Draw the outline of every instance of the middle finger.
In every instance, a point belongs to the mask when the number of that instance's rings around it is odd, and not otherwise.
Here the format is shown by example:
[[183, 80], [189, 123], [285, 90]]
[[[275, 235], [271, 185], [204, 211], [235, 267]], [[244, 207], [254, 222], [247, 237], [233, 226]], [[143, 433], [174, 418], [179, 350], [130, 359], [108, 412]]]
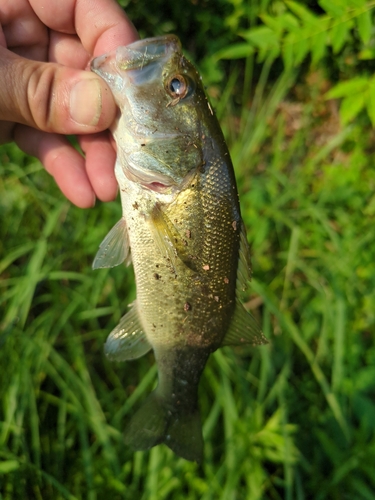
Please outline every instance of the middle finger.
[[50, 36], [50, 42], [48, 60], [52, 62], [56, 62], [60, 64], [78, 69], [85, 69], [90, 59], [90, 56], [84, 48], [80, 40], [77, 35], [72, 35], [60, 33], [55, 31], [51, 31]]

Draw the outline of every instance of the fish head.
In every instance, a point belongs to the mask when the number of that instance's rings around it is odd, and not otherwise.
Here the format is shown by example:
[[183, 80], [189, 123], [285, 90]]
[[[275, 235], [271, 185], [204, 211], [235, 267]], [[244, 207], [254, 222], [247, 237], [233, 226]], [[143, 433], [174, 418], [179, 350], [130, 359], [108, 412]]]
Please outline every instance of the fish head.
[[213, 113], [205, 94], [199, 73], [182, 53], [180, 42], [175, 35], [139, 40], [127, 46], [121, 46], [114, 51], [94, 59], [90, 68], [105, 80], [111, 89], [119, 109], [118, 118], [112, 129], [117, 146], [118, 158], [125, 174], [128, 179], [141, 183], [143, 187], [160, 192], [168, 192], [179, 191], [203, 163], [202, 142], [205, 138], [203, 115]]

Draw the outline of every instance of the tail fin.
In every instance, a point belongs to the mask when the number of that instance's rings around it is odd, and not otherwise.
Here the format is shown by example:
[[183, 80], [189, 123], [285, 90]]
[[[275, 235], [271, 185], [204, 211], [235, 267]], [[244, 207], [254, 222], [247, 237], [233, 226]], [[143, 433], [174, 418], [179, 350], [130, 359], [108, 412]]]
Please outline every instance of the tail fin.
[[201, 422], [198, 409], [191, 411], [181, 410], [171, 407], [158, 393], [157, 389], [149, 395], [141, 407], [132, 418], [128, 427], [125, 432], [125, 443], [134, 450], [146, 450], [163, 442], [178, 455], [188, 460], [201, 463], [203, 458], [203, 442]]

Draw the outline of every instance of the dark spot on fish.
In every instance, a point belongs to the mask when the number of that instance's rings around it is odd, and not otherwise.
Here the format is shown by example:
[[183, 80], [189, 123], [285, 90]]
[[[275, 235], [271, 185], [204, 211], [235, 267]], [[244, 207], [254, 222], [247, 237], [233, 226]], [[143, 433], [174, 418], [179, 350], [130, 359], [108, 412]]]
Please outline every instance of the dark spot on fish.
[[186, 302], [185, 301], [184, 307], [184, 311], [186, 312], [190, 310], [191, 310], [191, 306], [190, 303]]
[[201, 292], [206, 295], [209, 295], [210, 291], [208, 286], [206, 285], [202, 285], [201, 288]]
[[139, 206], [138, 202], [136, 200], [133, 205], [132, 205], [135, 210], [138, 210]]
[[156, 264], [155, 267], [158, 268], [159, 268], [159, 264]]
[[154, 273], [153, 276], [156, 280], [159, 280], [161, 277], [158, 273]]
[[147, 144], [142, 143], [141, 146], [142, 147], [143, 147]]
[[156, 324], [152, 323], [154, 324], [152, 324], [153, 328], [156, 328]]

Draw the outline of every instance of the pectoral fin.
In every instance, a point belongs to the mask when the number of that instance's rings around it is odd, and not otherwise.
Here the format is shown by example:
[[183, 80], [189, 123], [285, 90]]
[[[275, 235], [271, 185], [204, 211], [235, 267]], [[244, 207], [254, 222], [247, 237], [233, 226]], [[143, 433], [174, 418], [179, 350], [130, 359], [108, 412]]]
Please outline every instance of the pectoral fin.
[[230, 345], [240, 345], [249, 344], [255, 346], [265, 344], [269, 343], [268, 342], [252, 314], [246, 311], [243, 305], [237, 300], [234, 314], [229, 329], [224, 338], [221, 346]]
[[105, 353], [111, 361], [124, 361], [138, 358], [144, 355], [152, 348], [146, 337], [140, 322], [136, 305], [136, 303], [134, 303], [129, 312], [122, 317], [119, 323], [112, 331], [109, 335], [104, 347]]
[[124, 262], [129, 265], [131, 261], [128, 233], [125, 219], [122, 217], [109, 232], [102, 242], [96, 255], [92, 267], [93, 269], [104, 268], [112, 268]]
[[150, 226], [154, 241], [160, 252], [175, 270], [177, 261], [181, 262], [190, 269], [190, 267], [186, 261], [186, 258], [184, 252], [186, 251], [182, 241], [183, 240], [180, 234], [174, 225], [170, 220], [167, 215], [163, 212], [158, 204], [155, 204], [150, 219]]

